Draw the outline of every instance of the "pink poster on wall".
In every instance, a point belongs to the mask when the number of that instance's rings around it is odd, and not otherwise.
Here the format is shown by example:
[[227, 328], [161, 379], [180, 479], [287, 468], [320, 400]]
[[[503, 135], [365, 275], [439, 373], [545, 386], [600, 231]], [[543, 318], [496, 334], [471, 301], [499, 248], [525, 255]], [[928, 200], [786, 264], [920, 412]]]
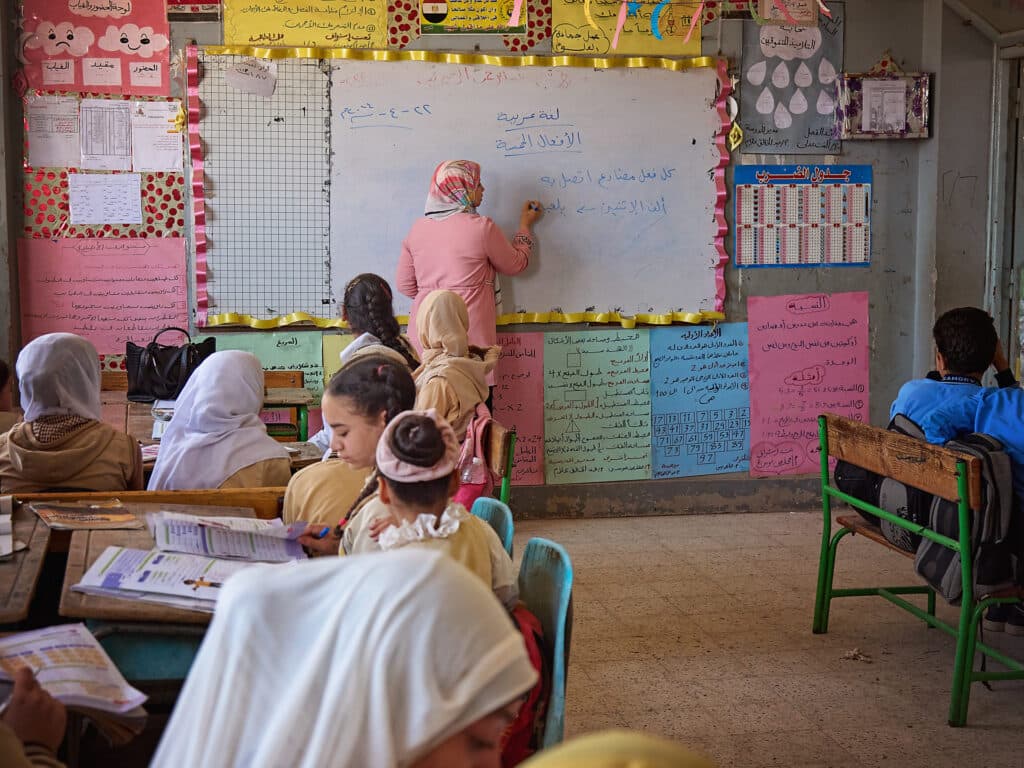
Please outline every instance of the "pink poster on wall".
[[757, 477], [820, 472], [820, 455], [817, 418], [821, 413], [832, 413], [867, 423], [869, 419], [869, 349], [867, 292], [749, 297], [748, 306], [750, 401], [750, 474]]
[[541, 485], [544, 481], [544, 367], [543, 363], [544, 337], [542, 333], [498, 334], [497, 342], [502, 348], [502, 355], [498, 365], [493, 401], [495, 419], [507, 427], [514, 427], [518, 433], [514, 454], [515, 462], [512, 479], [514, 485]]
[[25, 0], [19, 50], [30, 87], [50, 91], [72, 91], [107, 94], [169, 95], [169, 67], [170, 35], [165, 2], [161, 0]]
[[[123, 354], [128, 340], [144, 346], [162, 329], [168, 327], [187, 327], [188, 319], [184, 238], [70, 238], [57, 240], [23, 239], [18, 241], [19, 269], [23, 344], [46, 333], [69, 332], [83, 336], [93, 343], [100, 354]], [[164, 343], [181, 343], [179, 334], [167, 334], [160, 339]]]

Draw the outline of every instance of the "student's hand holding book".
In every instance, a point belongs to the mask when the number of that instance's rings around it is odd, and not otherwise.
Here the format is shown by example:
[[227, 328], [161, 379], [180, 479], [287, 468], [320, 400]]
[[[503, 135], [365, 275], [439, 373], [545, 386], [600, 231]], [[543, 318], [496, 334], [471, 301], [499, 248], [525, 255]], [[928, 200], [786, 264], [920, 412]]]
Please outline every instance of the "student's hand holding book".
[[31, 669], [27, 667], [19, 667], [13, 674], [13, 692], [1, 719], [11, 728], [24, 745], [39, 745], [55, 753], [63, 740], [66, 724], [66, 708], [40, 686]]

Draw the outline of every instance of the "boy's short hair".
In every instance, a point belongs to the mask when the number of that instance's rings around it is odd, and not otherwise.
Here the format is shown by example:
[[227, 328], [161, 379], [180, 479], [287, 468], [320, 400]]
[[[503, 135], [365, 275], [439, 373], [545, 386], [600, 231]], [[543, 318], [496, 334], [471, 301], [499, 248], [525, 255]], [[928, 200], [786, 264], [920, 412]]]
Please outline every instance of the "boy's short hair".
[[964, 307], [951, 310], [939, 317], [933, 328], [933, 335], [937, 350], [942, 356], [950, 373], [965, 374], [984, 372], [993, 361], [998, 341], [998, 337], [992, 317], [985, 311], [974, 307]]

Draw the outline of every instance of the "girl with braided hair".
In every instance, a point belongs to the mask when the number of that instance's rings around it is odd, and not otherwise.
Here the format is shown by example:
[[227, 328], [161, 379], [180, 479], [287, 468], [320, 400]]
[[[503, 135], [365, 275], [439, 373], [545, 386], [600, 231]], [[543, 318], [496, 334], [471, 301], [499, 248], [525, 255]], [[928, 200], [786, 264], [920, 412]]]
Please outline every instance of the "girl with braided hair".
[[[419, 361], [409, 340], [402, 334], [393, 310], [391, 289], [386, 280], [374, 273], [363, 273], [350, 280], [345, 289], [341, 317], [348, 323], [350, 332], [357, 337], [340, 353], [342, 367], [360, 359], [370, 356], [384, 357], [411, 370], [419, 366]], [[323, 452], [328, 452], [331, 437], [329, 429], [322, 429], [309, 439]]]
[[401, 332], [393, 310], [391, 288], [385, 279], [373, 273], [362, 273], [348, 282], [344, 293], [342, 317], [349, 325], [350, 331], [358, 337], [340, 354], [343, 365], [364, 355], [375, 354], [394, 359], [412, 369], [419, 365], [413, 346]]
[[[343, 532], [351, 539], [362, 527], [361, 510], [376, 493], [375, 451], [377, 443], [386, 425], [399, 413], [414, 406], [415, 386], [408, 368], [392, 359], [379, 356], [371, 356], [358, 359], [337, 372], [328, 384], [321, 402], [326, 431], [331, 435], [330, 447], [339, 458], [308, 466], [294, 475], [288, 485], [284, 503], [283, 518], [288, 522], [301, 520], [312, 523], [299, 541], [313, 552], [321, 554], [338, 554]], [[331, 527], [328, 534], [316, 539], [327, 524]]]

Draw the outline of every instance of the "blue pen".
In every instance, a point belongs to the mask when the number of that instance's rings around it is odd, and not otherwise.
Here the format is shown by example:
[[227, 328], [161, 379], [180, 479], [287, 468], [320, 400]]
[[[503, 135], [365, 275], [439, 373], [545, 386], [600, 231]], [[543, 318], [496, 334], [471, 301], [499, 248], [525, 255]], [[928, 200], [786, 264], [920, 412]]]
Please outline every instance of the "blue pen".
[[314, 536], [315, 539], [320, 540], [324, 538], [330, 531], [332, 529], [328, 526], [326, 526], [316, 534]]

